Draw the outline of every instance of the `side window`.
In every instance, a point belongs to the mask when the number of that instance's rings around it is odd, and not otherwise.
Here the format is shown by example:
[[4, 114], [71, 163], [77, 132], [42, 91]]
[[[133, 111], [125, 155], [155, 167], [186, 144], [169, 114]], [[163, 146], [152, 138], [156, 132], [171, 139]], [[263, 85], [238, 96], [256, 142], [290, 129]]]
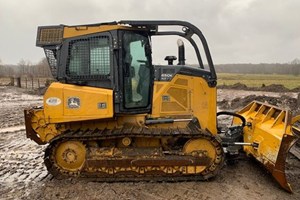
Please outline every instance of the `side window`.
[[95, 75], [110, 75], [110, 54], [109, 41], [109, 37], [103, 36], [93, 37], [86, 39], [81, 39], [72, 41], [69, 45], [69, 54], [67, 66], [67, 75], [71, 77], [75, 77], [77, 76], [89, 78]]
[[[147, 96], [149, 85], [144, 85], [146, 87], [142, 89], [147, 91], [143, 93], [142, 92], [141, 83], [146, 82], [146, 84], [149, 82], [150, 75], [148, 74], [144, 64], [141, 62], [146, 62], [147, 60], [145, 53], [142, 47], [143, 47], [141, 41], [135, 41], [130, 43], [130, 48], [132, 59], [131, 66], [131, 70], [134, 71], [132, 78], [131, 76], [132, 92], [132, 101], [134, 102], [138, 102], [142, 100], [142, 99], [147, 100], [148, 96]], [[147, 102], [148, 101], [144, 102], [147, 103]]]
[[110, 72], [110, 56], [109, 43], [108, 38], [102, 38], [91, 43], [90, 46], [90, 74], [93, 75], [108, 75]]
[[150, 53], [147, 49], [148, 42], [148, 38], [142, 35], [134, 33], [125, 33], [123, 37], [123, 58], [124, 88], [125, 108], [134, 108], [145, 107], [149, 105], [150, 99], [150, 83], [151, 83], [150, 79], [151, 75], [149, 55]]

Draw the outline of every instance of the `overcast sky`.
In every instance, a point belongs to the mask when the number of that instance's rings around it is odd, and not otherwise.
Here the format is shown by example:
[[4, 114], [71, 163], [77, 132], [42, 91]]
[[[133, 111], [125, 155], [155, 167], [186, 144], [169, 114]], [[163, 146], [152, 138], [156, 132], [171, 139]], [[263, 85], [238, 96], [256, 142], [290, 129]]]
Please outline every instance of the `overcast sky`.
[[201, 29], [208, 42], [214, 62], [218, 64], [225, 63], [284, 63], [289, 62], [296, 58], [300, 58], [300, 0], [146, 0], [52, 0], [0, 0], [0, 60], [6, 64], [16, 64], [22, 59], [36, 63], [44, 57], [42, 48], [35, 47], [36, 31], [38, 25], [49, 25], [66, 24], [70, 25], [114, 21], [125, 19], [172, 19], [189, 21]]

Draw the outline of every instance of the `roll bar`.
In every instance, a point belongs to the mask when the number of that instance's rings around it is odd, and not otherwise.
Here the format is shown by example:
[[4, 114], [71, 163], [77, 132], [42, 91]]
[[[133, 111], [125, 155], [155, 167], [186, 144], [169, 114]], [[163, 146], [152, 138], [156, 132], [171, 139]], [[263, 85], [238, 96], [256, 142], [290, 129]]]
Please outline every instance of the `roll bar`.
[[[145, 21], [127, 20], [123, 20], [116, 23], [121, 24], [126, 24], [130, 25], [134, 27], [145, 28], [150, 30], [152, 35], [177, 35], [183, 37], [189, 41], [191, 43], [195, 50], [200, 68], [204, 69], [204, 67], [200, 53], [198, 47], [196, 43], [192, 38], [192, 37], [195, 33], [199, 38], [203, 46], [206, 57], [211, 74], [211, 77], [212, 81], [216, 81], [216, 74], [212, 59], [210, 53], [208, 45], [204, 36], [200, 30], [195, 26], [189, 22], [173, 20], [169, 20]], [[176, 31], [164, 31], [160, 32], [158, 29], [159, 26], [182, 26], [182, 32]]]

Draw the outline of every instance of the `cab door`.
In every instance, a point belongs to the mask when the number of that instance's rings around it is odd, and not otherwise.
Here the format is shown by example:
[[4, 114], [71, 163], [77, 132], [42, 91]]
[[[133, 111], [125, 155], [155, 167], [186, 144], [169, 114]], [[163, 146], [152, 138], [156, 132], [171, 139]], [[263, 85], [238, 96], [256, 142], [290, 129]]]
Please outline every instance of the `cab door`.
[[120, 105], [120, 112], [123, 113], [137, 114], [140, 113], [149, 113], [151, 110], [152, 95], [153, 81], [153, 67], [151, 63], [151, 52], [150, 48], [149, 39], [145, 34], [133, 32], [125, 31], [121, 31], [119, 36], [122, 38], [122, 48], [120, 52], [121, 56], [119, 67], [120, 86], [122, 103]]

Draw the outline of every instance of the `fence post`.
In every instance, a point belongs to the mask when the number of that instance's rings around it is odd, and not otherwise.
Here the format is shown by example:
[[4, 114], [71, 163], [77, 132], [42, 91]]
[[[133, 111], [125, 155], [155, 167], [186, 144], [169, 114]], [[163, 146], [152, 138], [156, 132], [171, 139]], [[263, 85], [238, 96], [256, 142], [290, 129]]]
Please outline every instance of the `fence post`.
[[40, 82], [38, 77], [37, 82], [38, 80], [38, 88], [40, 88]]
[[34, 84], [33, 77], [32, 77], [31, 81], [32, 85], [31, 83], [32, 87], [32, 91], [34, 88]]
[[21, 88], [21, 77], [18, 77], [16, 78], [17, 82], [17, 87]]
[[26, 86], [26, 90], [27, 88], [27, 78], [25, 78]]
[[45, 83], [45, 87], [49, 87], [51, 83], [51, 80], [49, 79], [47, 79]]

